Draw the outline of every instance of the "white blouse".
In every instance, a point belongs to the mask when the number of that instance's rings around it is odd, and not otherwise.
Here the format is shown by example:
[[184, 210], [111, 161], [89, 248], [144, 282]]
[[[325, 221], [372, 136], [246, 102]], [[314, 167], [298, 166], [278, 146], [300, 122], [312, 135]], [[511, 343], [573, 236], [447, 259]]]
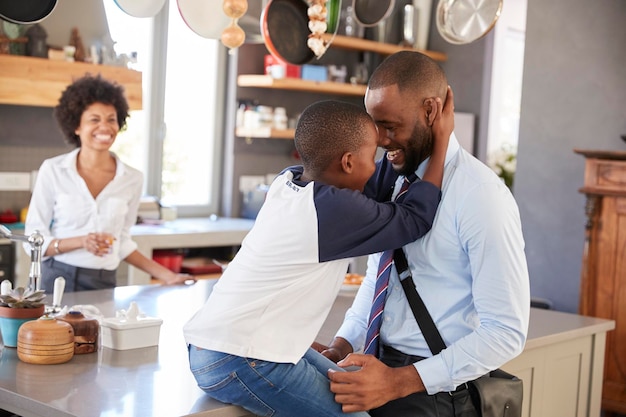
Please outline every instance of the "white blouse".
[[[137, 247], [130, 237], [130, 227], [136, 223], [137, 213], [142, 190], [143, 176], [141, 172], [125, 164], [114, 154], [116, 161], [116, 175], [94, 199], [82, 177], [77, 172], [77, 157], [80, 147], [71, 152], [45, 160], [40, 167], [34, 188], [25, 225], [25, 231], [28, 236], [37, 229], [43, 236], [42, 254], [46, 252], [48, 245], [55, 239], [69, 238], [95, 232], [105, 232], [113, 234], [115, 239], [111, 253], [104, 256], [96, 256], [84, 249], [75, 250], [53, 256], [59, 261], [78, 267], [112, 270], [116, 269], [121, 261], [133, 252]], [[29, 244], [24, 244], [25, 249], [29, 254], [31, 249]]]

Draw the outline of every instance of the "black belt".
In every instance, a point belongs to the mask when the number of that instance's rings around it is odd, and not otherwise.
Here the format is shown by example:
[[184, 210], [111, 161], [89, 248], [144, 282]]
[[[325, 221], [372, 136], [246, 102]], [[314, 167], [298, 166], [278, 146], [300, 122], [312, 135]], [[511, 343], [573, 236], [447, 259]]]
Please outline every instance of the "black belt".
[[413, 355], [409, 355], [387, 345], [382, 345], [380, 357], [383, 362], [387, 360], [392, 363], [394, 367], [404, 366], [426, 359], [423, 357]]
[[[395, 367], [406, 366], [425, 359], [426, 358], [414, 355], [409, 355], [387, 345], [382, 345], [380, 349], [381, 351], [380, 359], [389, 366]], [[467, 383], [463, 383], [457, 387], [454, 391], [450, 391], [449, 394], [452, 395], [456, 393], [464, 391], [468, 389]]]

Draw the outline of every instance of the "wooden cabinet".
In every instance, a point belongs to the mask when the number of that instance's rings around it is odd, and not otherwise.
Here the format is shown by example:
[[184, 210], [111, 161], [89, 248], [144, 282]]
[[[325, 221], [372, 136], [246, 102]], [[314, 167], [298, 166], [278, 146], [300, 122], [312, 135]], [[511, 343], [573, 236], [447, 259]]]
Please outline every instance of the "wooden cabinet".
[[0, 54], [0, 104], [49, 107], [55, 107], [63, 90], [75, 79], [89, 73], [94, 75], [98, 74], [107, 79], [115, 81], [124, 87], [125, 93], [131, 110], [142, 109], [142, 76], [140, 72], [121, 67], [116, 67], [78, 62], [69, 62], [30, 57]]
[[576, 153], [583, 155], [586, 159], [584, 185], [580, 190], [587, 198], [585, 210], [587, 217], [581, 279], [580, 313], [585, 315], [616, 320], [616, 330], [608, 334], [602, 400], [602, 407], [607, 413], [612, 412], [626, 414], [626, 215], [626, 152], [582, 150], [574, 149]]

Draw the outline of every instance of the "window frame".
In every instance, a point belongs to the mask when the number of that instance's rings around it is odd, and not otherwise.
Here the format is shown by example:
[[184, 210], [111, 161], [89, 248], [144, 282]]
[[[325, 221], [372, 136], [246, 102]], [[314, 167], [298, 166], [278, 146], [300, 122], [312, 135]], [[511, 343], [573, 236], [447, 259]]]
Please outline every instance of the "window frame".
[[[167, 127], [165, 123], [165, 95], [169, 13], [169, 4], [171, 0], [167, 0], [162, 10], [153, 18], [151, 29], [151, 55], [147, 60], [149, 69], [143, 73], [143, 109], [146, 113], [147, 155], [144, 190], [146, 194], [161, 197], [163, 163], [164, 151], [164, 141]], [[219, 47], [216, 61], [217, 69], [217, 79], [215, 95], [215, 122], [212, 134], [215, 136], [213, 158], [206, 160], [210, 166], [211, 184], [210, 203], [205, 205], [176, 205], [178, 217], [194, 217], [207, 216], [219, 212], [221, 205], [222, 187], [222, 167], [226, 119], [228, 115], [226, 110], [228, 55], [226, 48]]]

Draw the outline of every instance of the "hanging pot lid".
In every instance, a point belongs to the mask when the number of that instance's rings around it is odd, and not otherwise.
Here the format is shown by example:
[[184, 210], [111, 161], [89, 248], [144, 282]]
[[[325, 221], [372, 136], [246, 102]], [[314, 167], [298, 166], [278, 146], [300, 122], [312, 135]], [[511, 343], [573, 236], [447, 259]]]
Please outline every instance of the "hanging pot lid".
[[503, 2], [502, 0], [440, 0], [437, 7], [436, 18], [436, 23], [438, 31], [443, 38], [450, 43], [455, 44], [468, 44], [486, 35], [495, 25], [500, 15]]
[[22, 24], [31, 24], [38, 23], [49, 15], [54, 9], [58, 0], [0, 0], [0, 18], [13, 23]]
[[219, 40], [224, 29], [231, 24], [232, 19], [225, 15], [222, 8], [222, 0], [177, 0], [177, 5], [182, 18], [186, 25], [194, 32], [200, 36], [209, 39], [215, 39]]
[[315, 56], [313, 52], [307, 45], [308, 38], [311, 33], [308, 27], [309, 18], [307, 13], [308, 5], [304, 0], [270, 0], [261, 16], [261, 31], [266, 47], [271, 54], [282, 61], [295, 65], [302, 65], [312, 60]]
[[141, 18], [152, 17], [159, 13], [165, 3], [165, 0], [113, 0], [119, 8], [130, 16]]
[[[209, 39], [220, 40], [223, 30], [231, 24], [232, 19], [225, 15], [222, 6], [224, 1], [220, 0], [177, 0], [177, 4], [179, 12], [184, 22], [193, 32], [202, 37]], [[250, 43], [255, 42], [261, 42], [261, 33], [259, 20], [247, 14], [238, 19], [238, 24], [246, 32], [246, 41]]]
[[388, 17], [392, 13], [395, 4], [395, 0], [353, 0], [353, 13], [355, 18], [360, 25], [367, 27], [375, 26]]

